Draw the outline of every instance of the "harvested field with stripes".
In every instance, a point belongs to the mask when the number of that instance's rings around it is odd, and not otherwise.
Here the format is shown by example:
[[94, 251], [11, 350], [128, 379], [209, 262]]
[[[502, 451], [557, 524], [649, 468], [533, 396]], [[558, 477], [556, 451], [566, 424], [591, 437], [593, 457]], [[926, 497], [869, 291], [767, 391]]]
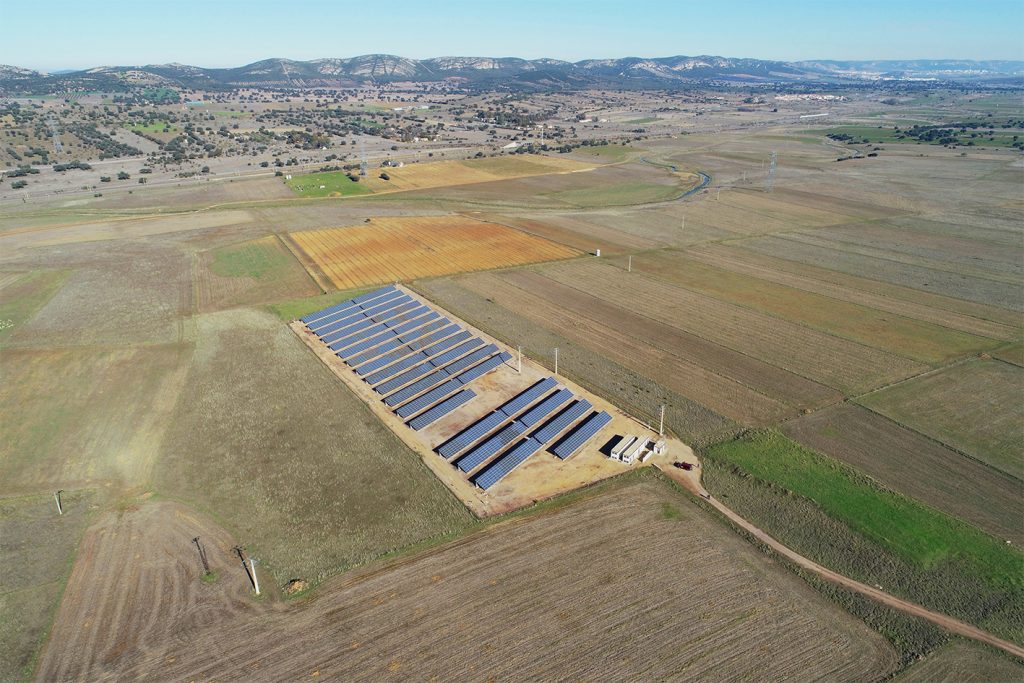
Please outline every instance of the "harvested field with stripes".
[[[312, 598], [285, 605], [248, 600], [244, 574], [230, 553], [231, 538], [201, 518], [166, 502], [111, 516], [89, 531], [78, 562], [58, 622], [60, 647], [47, 648], [40, 670], [41, 679], [217, 680], [235, 677], [241, 672], [266, 680], [332, 679], [354, 681], [445, 680], [480, 678], [542, 680], [720, 680], [775, 679], [880, 680], [895, 670], [899, 658], [885, 639], [804, 584], [798, 577], [727, 531], [724, 525], [661, 482], [641, 479], [598, 491], [569, 506], [501, 523], [446, 546], [331, 581]], [[220, 576], [215, 584], [203, 584], [191, 537], [205, 538], [211, 562]], [[139, 554], [174, 557], [169, 561], [144, 561], [145, 572], [120, 570], [137, 566]], [[116, 622], [96, 617], [117, 606], [123, 610]]]
[[884, 417], [852, 403], [844, 403], [805, 416], [785, 424], [782, 429], [789, 437], [810, 448], [856, 467], [889, 488], [975, 525], [997, 538], [1009, 539], [1017, 546], [1024, 546], [1024, 529], [1019, 522], [1024, 516], [1024, 482], [899, 425]]
[[972, 360], [882, 390], [860, 398], [859, 402], [873, 410], [1020, 479], [1024, 480], [1024, 434], [1021, 429], [1024, 419], [1024, 368], [997, 360]]
[[577, 250], [500, 225], [461, 216], [424, 216], [420, 217], [379, 217], [357, 226], [291, 233], [289, 237], [312, 272], [322, 274], [335, 288], [348, 289], [459, 272], [508, 267], [542, 261], [567, 259], [581, 254]]

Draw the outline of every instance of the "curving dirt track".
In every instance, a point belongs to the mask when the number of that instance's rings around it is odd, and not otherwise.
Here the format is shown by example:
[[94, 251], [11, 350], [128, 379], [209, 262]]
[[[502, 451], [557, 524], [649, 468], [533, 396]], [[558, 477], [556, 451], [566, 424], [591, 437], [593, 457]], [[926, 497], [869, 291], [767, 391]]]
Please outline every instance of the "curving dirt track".
[[670, 467], [659, 467], [666, 474], [690, 491], [702, 497], [731, 522], [748, 533], [780, 555], [799, 566], [816, 574], [826, 580], [854, 591], [881, 603], [932, 623], [954, 634], [978, 641], [1000, 649], [1024, 660], [1024, 648], [1016, 644], [999, 638], [981, 629], [949, 616], [935, 612], [872, 587], [833, 571], [793, 551], [736, 513], [712, 496], [695, 480], [675, 471]]

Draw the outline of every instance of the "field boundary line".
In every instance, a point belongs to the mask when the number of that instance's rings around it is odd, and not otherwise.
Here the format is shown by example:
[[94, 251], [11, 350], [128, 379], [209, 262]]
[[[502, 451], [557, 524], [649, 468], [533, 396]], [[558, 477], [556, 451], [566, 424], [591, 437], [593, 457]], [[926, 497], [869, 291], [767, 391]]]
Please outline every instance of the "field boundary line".
[[279, 233], [274, 233], [290, 253], [295, 257], [314, 283], [320, 290], [322, 294], [339, 289], [331, 282], [330, 288], [326, 287], [323, 281], [314, 270], [318, 271], [321, 276], [328, 281], [330, 281], [329, 276], [320, 269], [316, 264], [315, 260], [308, 256], [305, 251], [291, 236], [290, 233], [284, 233], [284, 237]]
[[326, 292], [317, 279], [313, 275], [298, 256], [292, 249], [289, 244], [289, 241], [282, 237], [281, 233], [274, 231], [273, 235], [280, 244], [297, 260], [316, 287], [320, 289], [322, 294]]

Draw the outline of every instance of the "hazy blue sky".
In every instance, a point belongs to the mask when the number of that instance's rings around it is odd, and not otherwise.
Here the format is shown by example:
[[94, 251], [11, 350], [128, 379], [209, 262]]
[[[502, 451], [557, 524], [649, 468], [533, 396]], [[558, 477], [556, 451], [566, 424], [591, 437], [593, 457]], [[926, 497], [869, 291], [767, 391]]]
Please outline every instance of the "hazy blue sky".
[[1024, 59], [1024, 0], [855, 0], [714, 0], [661, 2], [634, 0], [405, 1], [311, 0], [173, 0], [166, 2], [107, 0], [49, 0], [42, 2], [0, 0], [0, 63], [43, 69], [177, 62], [206, 66], [235, 66], [270, 57], [305, 59], [383, 52], [416, 58], [450, 55], [549, 57], [572, 60], [595, 57], [694, 55], [704, 54], [786, 60], [905, 58]]

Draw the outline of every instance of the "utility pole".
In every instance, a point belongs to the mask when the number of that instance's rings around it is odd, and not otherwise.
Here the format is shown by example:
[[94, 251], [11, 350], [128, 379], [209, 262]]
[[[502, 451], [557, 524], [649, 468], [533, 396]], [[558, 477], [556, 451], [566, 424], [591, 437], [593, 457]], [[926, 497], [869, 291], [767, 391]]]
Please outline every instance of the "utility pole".
[[771, 153], [768, 171], [765, 182], [765, 193], [771, 193], [774, 187], [777, 159], [777, 151], [772, 151]]
[[627, 272], [631, 272], [632, 255], [629, 255], [628, 258], [627, 268]]
[[209, 566], [207, 557], [205, 551], [200, 543], [199, 537], [194, 537], [192, 542], [196, 545], [199, 555], [200, 559], [204, 569], [204, 575], [208, 576], [211, 572]]
[[522, 349], [521, 345], [517, 347], [517, 372], [521, 375], [522, 365]]
[[554, 349], [554, 374], [558, 375], [558, 354], [559, 350], [557, 346]]
[[260, 591], [259, 587], [258, 578], [255, 568], [256, 562], [256, 558], [250, 558], [251, 573], [253, 581], [256, 596], [260, 595]]
[[659, 436], [664, 436], [664, 422], [665, 406], [663, 403], [660, 407], [659, 430]]
[[54, 496], [56, 503], [59, 515], [63, 514], [62, 508], [61, 497], [62, 490], [59, 490], [54, 493]]

